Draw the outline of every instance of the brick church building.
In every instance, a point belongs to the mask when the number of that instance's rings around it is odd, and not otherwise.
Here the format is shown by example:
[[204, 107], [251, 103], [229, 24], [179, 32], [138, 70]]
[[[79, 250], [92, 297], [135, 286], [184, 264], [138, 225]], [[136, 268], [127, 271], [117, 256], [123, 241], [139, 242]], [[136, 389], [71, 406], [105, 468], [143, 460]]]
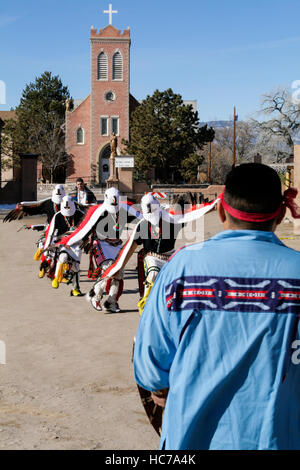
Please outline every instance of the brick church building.
[[114, 27], [111, 23], [111, 13], [110, 15], [110, 24], [103, 29], [98, 31], [91, 26], [90, 39], [91, 58], [90, 67], [91, 88], [90, 93], [84, 100], [74, 100], [73, 110], [67, 104], [66, 115], [66, 152], [72, 156], [72, 160], [67, 170], [67, 182], [72, 182], [78, 177], [82, 177], [86, 182], [104, 185], [110, 174], [109, 158], [110, 154], [110, 139], [113, 132], [118, 136], [118, 146], [117, 153], [121, 155], [122, 147], [122, 139], [129, 140], [129, 120], [131, 112], [138, 106], [138, 102], [130, 93], [130, 47], [131, 41], [129, 28], [122, 32]]

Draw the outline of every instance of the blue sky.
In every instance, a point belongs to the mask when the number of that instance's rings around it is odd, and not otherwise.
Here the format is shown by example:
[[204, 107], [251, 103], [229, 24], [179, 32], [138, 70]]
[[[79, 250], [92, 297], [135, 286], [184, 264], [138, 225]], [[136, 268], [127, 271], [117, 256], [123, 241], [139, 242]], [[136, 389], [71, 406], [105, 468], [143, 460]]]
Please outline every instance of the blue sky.
[[244, 119], [254, 114], [259, 108], [262, 95], [281, 86], [290, 88], [293, 81], [300, 80], [299, 60], [300, 44], [300, 0], [188, 0], [184, 1], [174, 0], [53, 0], [47, 2], [39, 0], [0, 0], [0, 79], [6, 83], [6, 104], [0, 104], [0, 110], [6, 110], [18, 105], [24, 87], [47, 69], [60, 76], [74, 98], [85, 98], [90, 92], [89, 43], [90, 26], [103, 29], [108, 23], [108, 15], [103, 14], [110, 2], [119, 14], [113, 16], [113, 25], [122, 30], [130, 26], [132, 39], [131, 54], [131, 93], [139, 100], [158, 89], [163, 90], [170, 87], [186, 100], [197, 99], [200, 120], [229, 119], [235, 104], [240, 119]]

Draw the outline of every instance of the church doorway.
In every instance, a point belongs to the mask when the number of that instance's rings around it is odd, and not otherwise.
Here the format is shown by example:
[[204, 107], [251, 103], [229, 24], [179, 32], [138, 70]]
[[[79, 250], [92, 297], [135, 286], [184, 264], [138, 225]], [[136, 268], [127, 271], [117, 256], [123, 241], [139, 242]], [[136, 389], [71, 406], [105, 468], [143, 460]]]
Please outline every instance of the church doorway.
[[110, 154], [111, 150], [110, 148], [110, 144], [107, 144], [101, 151], [99, 155], [99, 180], [100, 184], [105, 185], [108, 178], [109, 178], [110, 174]]

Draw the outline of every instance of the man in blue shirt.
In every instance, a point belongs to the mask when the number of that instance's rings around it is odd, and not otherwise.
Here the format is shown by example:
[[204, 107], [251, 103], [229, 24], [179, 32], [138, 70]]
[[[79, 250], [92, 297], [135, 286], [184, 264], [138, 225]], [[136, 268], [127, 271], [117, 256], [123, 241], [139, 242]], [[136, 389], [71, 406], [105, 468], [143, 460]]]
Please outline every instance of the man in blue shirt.
[[[280, 179], [274, 170], [262, 164], [244, 164], [232, 169], [227, 177], [224, 191], [219, 200], [218, 211], [225, 230], [205, 242], [189, 246], [180, 250], [162, 269], [155, 283], [141, 318], [136, 339], [134, 358], [135, 377], [138, 384], [151, 392], [155, 401], [165, 407], [160, 447], [164, 449], [227, 449], [242, 450], [265, 449], [300, 449], [300, 379], [299, 348], [300, 284], [300, 253], [287, 247], [275, 236], [274, 231], [285, 215], [286, 203], [282, 196]], [[161, 389], [168, 389], [167, 399], [158, 398]]]

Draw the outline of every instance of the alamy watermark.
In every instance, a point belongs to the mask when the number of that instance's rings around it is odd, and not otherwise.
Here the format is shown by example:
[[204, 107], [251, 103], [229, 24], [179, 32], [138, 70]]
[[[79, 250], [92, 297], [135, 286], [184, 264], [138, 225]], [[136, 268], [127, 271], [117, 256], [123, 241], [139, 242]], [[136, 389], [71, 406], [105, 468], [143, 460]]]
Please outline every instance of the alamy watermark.
[[0, 340], [0, 365], [6, 364], [6, 346], [5, 342]]
[[0, 80], [0, 105], [2, 104], [6, 104], [6, 85], [4, 81], [2, 80]]
[[[191, 246], [191, 244], [204, 241], [205, 229], [205, 221], [204, 217], [192, 218], [191, 204], [186, 204], [182, 207], [181, 205], [177, 204], [172, 205], [172, 213], [168, 212], [170, 208], [159, 207], [155, 204], [150, 204], [149, 213], [144, 217], [147, 221], [146, 216], [158, 214], [158, 211], [162, 216], [162, 223], [159, 225], [154, 224], [157, 230], [153, 228], [149, 230], [148, 224], [141, 224], [137, 229], [134, 236], [135, 240], [140, 239], [144, 240], [161, 238], [164, 240], [176, 239], [175, 240], [182, 240], [189, 245], [186, 249], [192, 249], [199, 250], [203, 246]], [[100, 220], [97, 226], [97, 233], [100, 240], [105, 236], [108, 238], [115, 238], [115, 233], [116, 227], [112, 228], [108, 220], [109, 215]], [[124, 211], [120, 211], [118, 221], [118, 226], [125, 227], [122, 233], [122, 238], [127, 241], [131, 235], [131, 227], [126, 227], [127, 219], [127, 213]], [[142, 210], [139, 204], [136, 207], [140, 213], [136, 215], [136, 219], [129, 222], [132, 224], [137, 224], [141, 221], [142, 215]], [[121, 201], [126, 203], [126, 198]], [[185, 214], [188, 214], [186, 218]]]
[[292, 83], [291, 87], [294, 91], [295, 90], [292, 94], [292, 102], [293, 104], [298, 105], [300, 104], [300, 80], [294, 80]]
[[300, 340], [295, 340], [292, 344], [292, 349], [295, 349], [295, 351], [293, 352], [291, 360], [294, 365], [299, 365], [300, 363]]

